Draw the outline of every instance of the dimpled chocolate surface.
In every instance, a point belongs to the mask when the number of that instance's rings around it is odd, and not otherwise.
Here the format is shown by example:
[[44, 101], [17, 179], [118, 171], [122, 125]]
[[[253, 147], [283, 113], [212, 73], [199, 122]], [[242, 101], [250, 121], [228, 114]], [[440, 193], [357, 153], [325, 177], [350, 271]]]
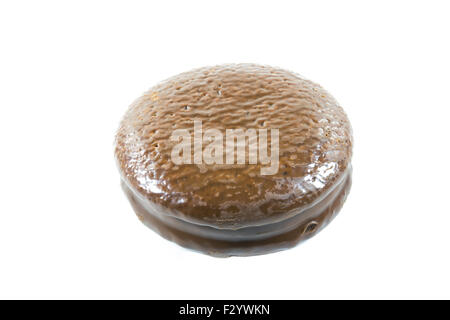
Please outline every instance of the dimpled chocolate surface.
[[[320, 86], [294, 73], [273, 67], [250, 64], [232, 64], [201, 68], [183, 73], [157, 84], [132, 104], [121, 122], [116, 138], [115, 154], [124, 182], [142, 198], [159, 208], [166, 214], [188, 222], [226, 229], [236, 229], [267, 224], [290, 218], [310, 207], [326, 196], [337, 182], [349, 171], [352, 151], [351, 127], [344, 112], [335, 99]], [[260, 175], [261, 164], [220, 165], [190, 164], [176, 165], [171, 160], [171, 151], [176, 142], [170, 142], [171, 133], [177, 129], [187, 129], [193, 134], [194, 120], [202, 120], [203, 130], [218, 129], [225, 134], [226, 129], [242, 128], [247, 129], [279, 129], [279, 171], [273, 175]]]

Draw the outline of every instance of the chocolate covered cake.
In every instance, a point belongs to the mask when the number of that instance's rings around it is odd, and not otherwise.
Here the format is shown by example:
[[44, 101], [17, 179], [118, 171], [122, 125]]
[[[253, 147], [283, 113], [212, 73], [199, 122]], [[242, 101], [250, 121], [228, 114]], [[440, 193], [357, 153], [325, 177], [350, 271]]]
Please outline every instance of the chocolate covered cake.
[[331, 221], [340, 209], [350, 189], [351, 177], [352, 134], [349, 122], [343, 110], [334, 98], [320, 86], [294, 73], [273, 67], [250, 64], [231, 64], [202, 68], [183, 73], [157, 84], [132, 104], [122, 120], [116, 137], [115, 154], [122, 180], [122, 186], [140, 220], [164, 237], [186, 247], [217, 256], [246, 255], [262, 254], [288, 248], [315, 234]]

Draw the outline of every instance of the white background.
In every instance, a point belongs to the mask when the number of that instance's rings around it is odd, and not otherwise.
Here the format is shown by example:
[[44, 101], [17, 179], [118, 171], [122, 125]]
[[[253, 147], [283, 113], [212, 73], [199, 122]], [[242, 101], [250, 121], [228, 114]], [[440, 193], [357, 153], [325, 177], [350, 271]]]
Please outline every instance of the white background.
[[[2, 1], [0, 7], [0, 298], [210, 298], [236, 299], [393, 298], [450, 298], [449, 126], [450, 22], [447, 1], [160, 1]], [[119, 186], [119, 177], [113, 158], [113, 137], [120, 119], [131, 102], [158, 81], [192, 68], [230, 62], [251, 62], [279, 66], [299, 73], [321, 84], [336, 97], [348, 113], [354, 129], [354, 185], [344, 208], [332, 224], [314, 238], [291, 250], [258, 257], [218, 259], [185, 250], [163, 239], [142, 225], [135, 216]]]

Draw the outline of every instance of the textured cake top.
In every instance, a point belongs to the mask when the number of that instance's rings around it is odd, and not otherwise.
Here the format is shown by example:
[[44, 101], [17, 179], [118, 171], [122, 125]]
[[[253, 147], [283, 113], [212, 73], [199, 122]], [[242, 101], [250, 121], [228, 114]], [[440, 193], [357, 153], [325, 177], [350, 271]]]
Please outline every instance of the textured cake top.
[[[186, 220], [213, 226], [229, 228], [268, 223], [286, 218], [299, 212], [327, 193], [344, 173], [350, 163], [352, 148], [351, 128], [345, 113], [333, 97], [320, 86], [293, 73], [273, 67], [250, 64], [232, 64], [201, 68], [183, 73], [162, 82], [152, 88], [132, 104], [123, 119], [116, 137], [115, 155], [123, 178], [136, 192], [153, 203], [169, 209], [169, 213]], [[270, 165], [259, 163], [249, 163], [249, 151], [246, 147], [246, 163], [227, 163], [224, 155], [223, 163], [173, 163], [172, 152], [178, 142], [170, 138], [177, 129], [185, 129], [194, 136], [194, 121], [201, 124], [203, 132], [214, 128], [223, 133], [224, 153], [227, 129], [254, 129], [258, 135], [260, 129], [267, 129], [269, 156], [272, 142], [271, 130], [277, 129], [279, 133], [279, 162], [275, 174], [263, 174], [261, 169]], [[204, 138], [200, 149], [204, 151], [210, 140]], [[193, 142], [189, 159], [194, 160], [195, 147]]]

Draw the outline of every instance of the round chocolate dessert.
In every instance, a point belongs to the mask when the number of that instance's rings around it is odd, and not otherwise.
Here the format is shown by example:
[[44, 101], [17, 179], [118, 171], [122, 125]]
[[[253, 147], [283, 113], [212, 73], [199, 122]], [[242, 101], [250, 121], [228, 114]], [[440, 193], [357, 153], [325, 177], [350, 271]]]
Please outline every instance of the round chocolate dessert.
[[162, 236], [183, 246], [216, 256], [241, 256], [262, 254], [289, 248], [317, 233], [333, 219], [342, 206], [349, 191], [351, 183], [352, 132], [347, 116], [334, 98], [320, 86], [294, 73], [277, 68], [252, 64], [232, 64], [201, 68], [183, 73], [157, 84], [132, 104], [123, 119], [116, 136], [115, 153], [122, 180], [122, 186], [139, 219]]

